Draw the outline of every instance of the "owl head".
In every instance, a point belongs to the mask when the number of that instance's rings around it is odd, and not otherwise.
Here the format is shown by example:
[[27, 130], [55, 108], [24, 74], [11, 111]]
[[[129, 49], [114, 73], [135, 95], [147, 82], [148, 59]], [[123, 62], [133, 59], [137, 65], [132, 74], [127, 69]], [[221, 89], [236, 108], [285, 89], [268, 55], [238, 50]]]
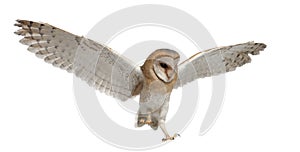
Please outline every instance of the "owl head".
[[141, 68], [142, 71], [145, 77], [149, 79], [156, 80], [158, 79], [163, 82], [168, 83], [172, 81], [176, 78], [177, 78], [178, 63], [180, 58], [180, 55], [175, 51], [168, 49], [158, 49], [149, 55], [145, 62]]

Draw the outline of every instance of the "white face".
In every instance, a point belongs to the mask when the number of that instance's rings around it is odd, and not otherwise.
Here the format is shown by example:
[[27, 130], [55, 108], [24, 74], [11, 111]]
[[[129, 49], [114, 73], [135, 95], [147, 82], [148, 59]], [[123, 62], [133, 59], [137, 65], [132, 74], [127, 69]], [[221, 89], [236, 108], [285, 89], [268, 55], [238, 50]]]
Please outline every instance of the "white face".
[[169, 57], [163, 57], [156, 59], [154, 63], [154, 71], [157, 77], [161, 80], [165, 82], [171, 82], [174, 78], [177, 72], [177, 67], [178, 61], [179, 59], [174, 60], [173, 58]]

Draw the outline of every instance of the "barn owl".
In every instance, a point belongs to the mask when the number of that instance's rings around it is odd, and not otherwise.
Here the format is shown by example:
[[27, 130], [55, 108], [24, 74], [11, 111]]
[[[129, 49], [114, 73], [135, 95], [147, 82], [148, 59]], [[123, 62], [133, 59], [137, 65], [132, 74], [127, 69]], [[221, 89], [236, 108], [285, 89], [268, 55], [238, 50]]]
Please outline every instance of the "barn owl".
[[[249, 54], [256, 55], [267, 46], [262, 43], [247, 42], [235, 45], [214, 48], [203, 51], [196, 54], [179, 64], [180, 56], [176, 51], [168, 49], [158, 49], [151, 53], [145, 61], [142, 66], [135, 66], [130, 60], [114, 51], [110, 48], [85, 37], [75, 35], [48, 24], [24, 20], [17, 20], [16, 26], [20, 28], [14, 33], [25, 37], [19, 41], [28, 46], [28, 50], [34, 53], [48, 63], [72, 73], [96, 89], [122, 101], [124, 101], [135, 96], [140, 95], [139, 107], [136, 124], [139, 128], [144, 125], [148, 125], [156, 131], [159, 126], [165, 135], [162, 141], [172, 140], [180, 134], [175, 134], [171, 137], [165, 126], [166, 116], [168, 112], [170, 95], [173, 89], [180, 87], [199, 78], [208, 77], [231, 71], [251, 61]], [[91, 62], [98, 61], [95, 63]]]

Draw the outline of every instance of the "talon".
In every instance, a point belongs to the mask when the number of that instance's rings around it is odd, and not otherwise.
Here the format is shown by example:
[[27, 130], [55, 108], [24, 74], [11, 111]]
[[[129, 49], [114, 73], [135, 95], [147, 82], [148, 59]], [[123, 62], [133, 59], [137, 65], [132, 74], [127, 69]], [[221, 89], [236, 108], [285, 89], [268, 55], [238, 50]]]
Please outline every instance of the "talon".
[[181, 137], [181, 135], [177, 133], [175, 133], [173, 137], [178, 137], [176, 136]]
[[144, 124], [145, 123], [145, 119], [140, 119], [139, 122], [139, 124]]
[[169, 138], [164, 138], [163, 137], [162, 142], [166, 142], [168, 140], [172, 140]]
[[171, 137], [169, 136], [167, 137], [162, 139], [163, 142], [170, 140], [174, 140], [177, 136], [180, 137], [181, 137], [180, 134], [176, 134], [178, 133], [174, 134], [175, 135]]
[[146, 120], [145, 124], [151, 125], [153, 122], [150, 120]]
[[174, 140], [176, 138], [172, 137], [166, 137], [168, 138], [163, 138], [162, 141], [165, 142], [169, 140]]
[[169, 140], [174, 140], [176, 138], [174, 137], [165, 137], [167, 138], [163, 138], [162, 141], [165, 142]]

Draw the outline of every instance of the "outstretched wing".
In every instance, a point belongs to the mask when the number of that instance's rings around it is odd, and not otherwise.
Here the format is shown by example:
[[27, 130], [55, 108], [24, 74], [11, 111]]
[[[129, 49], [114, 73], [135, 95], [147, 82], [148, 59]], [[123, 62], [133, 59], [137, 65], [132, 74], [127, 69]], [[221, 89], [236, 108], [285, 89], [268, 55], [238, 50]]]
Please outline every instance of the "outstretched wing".
[[178, 69], [179, 79], [176, 84], [174, 88], [185, 85], [187, 83], [200, 78], [208, 77], [235, 70], [236, 68], [241, 66], [252, 61], [249, 54], [256, 55], [265, 48], [266, 48], [266, 44], [260, 43], [249, 42], [235, 45], [228, 46], [215, 48], [203, 51], [196, 54], [191, 57], [179, 65]]
[[92, 40], [82, 37], [77, 36], [48, 24], [22, 20], [17, 20], [16, 26], [20, 27], [20, 29], [14, 33], [25, 37], [19, 41], [22, 43], [29, 46], [28, 50], [34, 53], [45, 61], [55, 66], [73, 73], [78, 77], [87, 82], [87, 83], [100, 91], [124, 101], [140, 93], [143, 77], [139, 69], [134, 66], [129, 60], [113, 51], [109, 48]]

